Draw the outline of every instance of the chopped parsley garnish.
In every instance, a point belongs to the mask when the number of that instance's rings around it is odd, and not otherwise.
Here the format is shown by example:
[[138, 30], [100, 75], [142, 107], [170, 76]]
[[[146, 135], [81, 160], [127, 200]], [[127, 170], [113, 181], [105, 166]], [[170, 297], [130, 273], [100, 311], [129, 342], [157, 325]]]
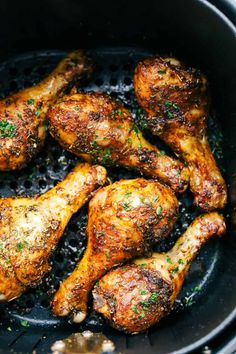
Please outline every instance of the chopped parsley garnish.
[[147, 266], [147, 263], [143, 263], [142, 264], [138, 264], [141, 268], [145, 268], [143, 267]]
[[173, 263], [170, 257], [167, 257], [166, 259], [167, 263], [172, 264]]
[[160, 206], [159, 205], [156, 209], [156, 213], [159, 217], [162, 213], [162, 207]]
[[130, 209], [130, 207], [128, 203], [123, 203], [123, 209], [126, 209], [124, 210], [129, 211]]
[[129, 137], [127, 140], [128, 143], [132, 143], [132, 139]]
[[174, 116], [174, 114], [172, 112], [168, 111], [167, 110], [167, 114], [168, 118], [173, 118]]
[[178, 262], [179, 264], [184, 265], [185, 263], [181, 258]]
[[156, 302], [157, 298], [159, 297], [159, 293], [155, 292], [153, 293], [152, 293], [148, 301], [151, 302]]
[[30, 105], [32, 105], [34, 103], [34, 99], [28, 99], [27, 103]]
[[166, 73], [166, 70], [160, 70], [159, 69], [158, 74], [162, 75]]
[[148, 201], [148, 200], [144, 198], [140, 198], [140, 201], [145, 204], [149, 206], [152, 206], [152, 203]]
[[24, 240], [23, 243], [20, 243], [22, 242], [18, 243], [16, 247], [17, 247], [17, 251], [21, 252], [24, 247], [27, 243], [28, 242]]
[[155, 196], [153, 199], [153, 203], [155, 203], [159, 198], [159, 196]]
[[6, 120], [2, 120], [1, 122], [0, 120], [0, 136], [1, 138], [10, 137], [10, 138], [14, 136], [16, 127], [12, 124]]
[[116, 110], [112, 110], [111, 115], [118, 115], [122, 116], [123, 114], [122, 110], [118, 109], [114, 109]]
[[165, 155], [165, 151], [164, 150], [160, 150], [159, 154], [161, 155]]
[[132, 192], [126, 192], [124, 196], [126, 198], [127, 198], [132, 195]]
[[103, 153], [102, 162], [103, 163], [105, 164], [111, 162], [110, 157], [111, 159], [111, 150], [108, 148], [106, 148]]
[[110, 259], [110, 254], [107, 252], [105, 252], [106, 258], [109, 259]]
[[41, 112], [41, 109], [39, 108], [38, 107], [35, 113], [37, 117], [38, 116], [39, 116]]
[[143, 289], [140, 289], [140, 293], [141, 295], [145, 295], [146, 293], [147, 292]]
[[29, 327], [29, 325], [28, 321], [24, 320], [23, 320], [20, 322], [21, 326], [25, 327]]
[[178, 266], [172, 270], [172, 273], [175, 274], [179, 271], [179, 267]]
[[134, 311], [137, 315], [138, 313], [138, 311], [137, 306], [132, 306], [133, 313]]
[[138, 127], [134, 124], [130, 130], [130, 131], [134, 131], [137, 136], [139, 132], [138, 130]]
[[145, 317], [145, 313], [143, 309], [139, 316], [140, 318], [144, 318]]
[[165, 106], [175, 108], [173, 109], [178, 109], [178, 107], [174, 102], [170, 101], [165, 101]]

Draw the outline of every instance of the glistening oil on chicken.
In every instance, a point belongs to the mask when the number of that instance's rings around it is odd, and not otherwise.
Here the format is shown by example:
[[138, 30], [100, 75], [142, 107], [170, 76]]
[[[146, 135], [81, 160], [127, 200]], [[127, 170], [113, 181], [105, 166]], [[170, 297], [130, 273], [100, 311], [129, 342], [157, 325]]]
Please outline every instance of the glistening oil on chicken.
[[[31, 290], [20, 298], [4, 307], [4, 311], [12, 326], [11, 321], [21, 324], [22, 328], [35, 325], [42, 326], [42, 321], [37, 322], [37, 318], [49, 321], [50, 326], [63, 326], [65, 322], [52, 316], [49, 307], [49, 303], [55, 290], [59, 287], [59, 282], [67, 276], [74, 268], [77, 261], [81, 258], [86, 242], [85, 230], [87, 221], [87, 209], [83, 208], [70, 222], [56, 252], [52, 257], [53, 270], [46, 278], [44, 283], [36, 289]], [[75, 164], [76, 158], [58, 146], [52, 139], [48, 137], [45, 147], [28, 167], [18, 173], [1, 173], [0, 178], [1, 196], [24, 195], [32, 195], [44, 192], [55, 185], [58, 180], [62, 180]], [[131, 75], [136, 64], [142, 59], [148, 57], [151, 53], [126, 48], [118, 52], [103, 50], [91, 51], [94, 60], [98, 65], [94, 76], [84, 89], [96, 91], [100, 90], [110, 93], [112, 97], [120, 98], [131, 111], [142, 130], [145, 126], [142, 112], [135, 101]], [[21, 56], [4, 64], [0, 69], [1, 75], [1, 92], [3, 97], [22, 88], [27, 87], [37, 82], [49, 72], [63, 55], [55, 52], [45, 52], [31, 55]], [[218, 260], [219, 248], [216, 241], [199, 256], [191, 269], [187, 280], [176, 304], [176, 309], [183, 310], [186, 306], [190, 306], [202, 293], [207, 285], [207, 279], [215, 279], [214, 266], [211, 274], [207, 272]], [[188, 192], [180, 198], [180, 211], [181, 217], [177, 222], [174, 231], [169, 239], [158, 246], [157, 251], [169, 249], [198, 213], [197, 209], [192, 206], [192, 195]], [[209, 138], [214, 155], [220, 167], [222, 167], [223, 159], [221, 147], [222, 139], [218, 120], [212, 115], [208, 123], [209, 129]], [[109, 168], [109, 174], [113, 181], [121, 179], [140, 177], [138, 173], [123, 169]], [[102, 330], [104, 323], [102, 319], [91, 311], [86, 321], [80, 326], [81, 330], [90, 327]], [[152, 144], [156, 144], [155, 140], [144, 128], [144, 135]], [[158, 148], [163, 152], [165, 151], [172, 155], [163, 143], [158, 143]]]

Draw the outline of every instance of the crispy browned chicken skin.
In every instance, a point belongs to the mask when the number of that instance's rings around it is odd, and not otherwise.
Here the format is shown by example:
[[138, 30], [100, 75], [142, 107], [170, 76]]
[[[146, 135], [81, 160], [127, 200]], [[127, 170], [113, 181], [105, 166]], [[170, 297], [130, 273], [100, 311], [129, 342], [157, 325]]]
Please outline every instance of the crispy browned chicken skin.
[[212, 154], [207, 138], [206, 131], [206, 121], [208, 116], [209, 98], [206, 77], [198, 70], [186, 67], [184, 64], [173, 58], [168, 58], [158, 57], [146, 59], [138, 64], [135, 71], [134, 78], [134, 85], [135, 91], [139, 104], [147, 113], [146, 121], [149, 128], [154, 135], [158, 135], [162, 139], [180, 156], [185, 160], [189, 167], [190, 173], [190, 187], [195, 196], [194, 203], [204, 211], [208, 211], [225, 207], [227, 196], [226, 186]]
[[145, 330], [156, 323], [169, 313], [176, 298], [181, 288], [191, 263], [203, 244], [214, 235], [221, 236], [225, 231], [226, 226], [223, 217], [214, 211], [213, 213], [202, 215], [195, 219], [186, 231], [179, 239], [174, 246], [169, 252], [159, 254], [155, 252], [151, 258], [136, 259], [133, 264], [123, 266], [111, 271], [101, 278], [98, 285], [93, 289], [94, 309], [105, 317], [113, 327], [128, 333], [137, 333]]
[[34, 286], [40, 282], [45, 273], [49, 271], [50, 267], [48, 263], [49, 257], [55, 248], [65, 228], [71, 217], [91, 196], [94, 189], [102, 185], [106, 182], [106, 170], [100, 166], [92, 166], [85, 163], [83, 164], [78, 164], [70, 174], [61, 182], [56, 186], [42, 195], [29, 198], [4, 198], [0, 199], [0, 300], [5, 300], [9, 301], [21, 295], [27, 287]]
[[92, 69], [90, 62], [86, 56], [80, 51], [74, 51], [66, 56], [58, 65], [54, 71], [46, 78], [38, 84], [15, 94], [0, 101], [0, 171], [14, 170], [21, 168], [32, 159], [44, 143], [46, 132], [46, 127], [45, 116], [49, 106], [67, 86], [71, 81], [88, 75]]
[[83, 158], [87, 161], [92, 161], [104, 165], [119, 165], [132, 168], [135, 168], [141, 172], [154, 178], [158, 178], [170, 185], [176, 191], [183, 192], [188, 185], [189, 173], [188, 169], [180, 162], [172, 158], [162, 154], [157, 148], [146, 141], [143, 137], [141, 132], [134, 123], [131, 113], [117, 101], [112, 99], [108, 95], [101, 93], [79, 93], [77, 94], [65, 96], [56, 103], [48, 112], [48, 116], [50, 120], [50, 131], [53, 137], [67, 150]]
[[86, 317], [88, 295], [94, 284], [103, 274], [113, 267], [122, 263], [138, 255], [142, 255], [150, 251], [150, 246], [154, 243], [166, 237], [172, 229], [178, 214], [178, 202], [175, 196], [169, 187], [163, 185], [156, 181], [147, 180], [139, 178], [134, 180], [122, 180], [101, 189], [93, 198], [89, 204], [88, 225], [87, 229], [88, 239], [88, 244], [84, 256], [70, 276], [62, 283], [52, 302], [52, 309], [54, 313], [59, 316], [72, 315], [75, 322], [80, 322]]

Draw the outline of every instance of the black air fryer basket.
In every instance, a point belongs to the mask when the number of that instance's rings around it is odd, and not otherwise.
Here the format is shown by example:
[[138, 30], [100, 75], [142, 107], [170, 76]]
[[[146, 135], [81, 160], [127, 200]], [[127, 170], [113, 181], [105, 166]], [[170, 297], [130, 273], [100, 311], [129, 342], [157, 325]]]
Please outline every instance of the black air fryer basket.
[[[109, 92], [111, 96], [122, 100], [132, 112], [138, 124], [142, 126], [142, 117], [135, 100], [132, 82], [133, 70], [139, 60], [153, 54], [172, 54], [193, 66], [201, 68], [209, 78], [212, 96], [212, 107], [208, 127], [209, 140], [216, 159], [229, 185], [229, 203], [225, 212], [228, 229], [226, 236], [221, 240], [213, 240], [204, 247], [192, 266], [187, 279], [170, 315], [160, 323], [143, 334], [129, 336], [112, 329], [90, 308], [88, 319], [82, 324], [74, 325], [52, 316], [49, 303], [61, 280], [67, 276], [81, 257], [86, 245], [87, 206], [80, 210], [71, 220], [52, 258], [53, 269], [38, 288], [31, 290], [8, 305], [0, 304], [0, 353], [50, 353], [50, 347], [54, 341], [87, 329], [106, 334], [116, 345], [117, 353], [156, 354], [193, 352], [230, 354], [236, 351], [235, 327], [236, 323], [236, 138], [236, 30], [233, 24], [236, 20], [236, 2], [230, 0], [210, 2], [202, 0], [148, 0], [143, 3], [136, 1], [109, 1], [43, 0], [39, 2], [2, 0], [0, 4], [0, 93], [2, 97], [34, 84], [46, 75], [67, 51], [72, 49], [85, 48], [96, 64], [96, 70], [91, 80], [77, 89]], [[45, 146], [35, 159], [24, 170], [0, 174], [0, 196], [31, 195], [42, 193], [51, 188], [71, 170], [77, 161], [76, 157], [63, 150], [52, 138], [48, 137]], [[199, 212], [193, 205], [191, 192], [180, 197], [180, 217], [171, 236], [166, 243], [157, 245], [158, 251], [168, 250]], [[121, 169], [107, 169], [112, 180], [138, 177], [137, 173]], [[166, 147], [144, 131], [144, 135], [153, 143], [171, 153]]]

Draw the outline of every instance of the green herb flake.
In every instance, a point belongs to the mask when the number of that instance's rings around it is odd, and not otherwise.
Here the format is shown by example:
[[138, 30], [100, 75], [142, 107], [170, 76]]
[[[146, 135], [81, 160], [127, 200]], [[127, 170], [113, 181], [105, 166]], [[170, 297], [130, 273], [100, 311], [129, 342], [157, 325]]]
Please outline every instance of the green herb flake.
[[129, 137], [127, 140], [128, 143], [132, 143], [132, 139]]
[[146, 129], [148, 125], [146, 121], [145, 120], [141, 120], [139, 123], [140, 126], [142, 130]]
[[165, 106], [175, 108], [173, 109], [178, 109], [177, 103], [176, 105], [174, 102], [170, 101], [165, 101], [164, 105], [165, 103]]
[[106, 148], [103, 153], [102, 162], [103, 163], [105, 164], [110, 162], [111, 154], [111, 150], [107, 148]]
[[134, 131], [137, 136], [139, 132], [138, 129], [138, 128], [135, 124], [134, 126], [133, 124], [132, 131]]
[[145, 313], [143, 309], [139, 316], [140, 318], [144, 318], [145, 317]]
[[123, 203], [123, 209], [126, 209], [124, 210], [129, 211], [130, 209], [130, 207], [128, 203]]
[[178, 266], [172, 270], [172, 273], [175, 274], [179, 271], [179, 267]]
[[6, 120], [2, 120], [1, 122], [0, 120], [0, 137], [3, 138], [8, 137], [12, 138], [15, 134], [15, 131], [16, 127], [12, 124]]
[[153, 199], [153, 203], [155, 203], [159, 198], [159, 196], [155, 196]]
[[138, 314], [138, 310], [136, 305], [131, 307], [133, 308], [132, 309], [134, 313]]
[[162, 207], [160, 206], [159, 205], [156, 209], [156, 213], [159, 217], [162, 213]]
[[130, 197], [132, 194], [132, 192], [126, 192], [124, 196], [126, 198]]
[[110, 254], [107, 252], [105, 252], [106, 258], [109, 259], [110, 259]]
[[164, 150], [160, 150], [159, 154], [162, 156], [166, 154]]
[[25, 327], [29, 327], [29, 325], [28, 321], [24, 320], [23, 320], [20, 322], [21, 326]]
[[38, 117], [39, 116], [41, 112], [41, 108], [38, 107], [35, 113], [36, 116]]
[[166, 70], [160, 70], [159, 69], [158, 74], [163, 75], [166, 73]]
[[152, 206], [152, 203], [146, 199], [144, 198], [140, 198], [140, 201], [145, 204], [149, 206]]
[[165, 101], [164, 105], [165, 103], [165, 106], [170, 107], [172, 107], [173, 104], [172, 101]]
[[157, 298], [159, 297], [159, 293], [155, 292], [153, 293], [152, 293], [149, 299], [149, 302], [156, 302]]
[[172, 264], [173, 263], [170, 257], [167, 257], [166, 259], [167, 263]]
[[34, 99], [28, 99], [27, 103], [30, 105], [32, 105], [34, 103]]
[[143, 268], [147, 266], [147, 263], [140, 263], [142, 264], [137, 264], [142, 268]]
[[140, 293], [141, 295], [145, 295], [146, 293], [147, 292], [143, 289], [140, 289]]
[[179, 259], [178, 262], [179, 264], [184, 265], [186, 263], [181, 259]]
[[24, 247], [27, 243], [28, 242], [24, 240], [23, 243], [20, 243], [22, 242], [18, 243], [16, 247], [17, 247], [17, 251], [21, 252]]
[[123, 116], [123, 114], [122, 110], [118, 109], [114, 109], [116, 110], [112, 110], [111, 115], [113, 116], [114, 115], [118, 115]]
[[168, 111], [167, 110], [167, 114], [168, 118], [173, 118], [174, 116], [174, 114], [172, 112]]

